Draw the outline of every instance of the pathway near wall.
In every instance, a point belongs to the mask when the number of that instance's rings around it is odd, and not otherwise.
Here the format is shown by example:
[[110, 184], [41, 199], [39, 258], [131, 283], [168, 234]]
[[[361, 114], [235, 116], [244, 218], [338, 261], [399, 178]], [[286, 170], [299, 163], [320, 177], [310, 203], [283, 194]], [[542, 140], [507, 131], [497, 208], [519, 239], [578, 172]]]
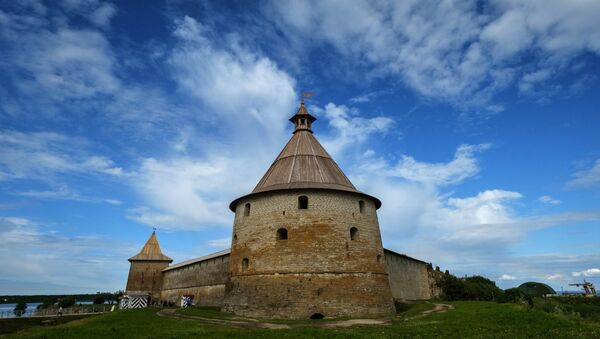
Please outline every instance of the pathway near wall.
[[242, 318], [234, 318], [230, 320], [203, 317], [179, 314], [175, 311], [178, 309], [163, 309], [156, 313], [158, 316], [162, 316], [182, 319], [197, 320], [209, 323], [226, 326], [241, 328], [257, 328], [280, 329], [286, 329], [307, 327], [322, 328], [338, 328], [349, 327], [357, 325], [390, 325], [391, 323], [390, 319], [357, 319], [334, 321], [319, 323], [314, 323], [282, 324], [263, 322], [254, 319]]
[[422, 312], [422, 314], [426, 315], [428, 314], [440, 312], [441, 313], [445, 312], [448, 310], [453, 310], [454, 308], [454, 306], [453, 305], [443, 304], [435, 304], [435, 306], [433, 309]]

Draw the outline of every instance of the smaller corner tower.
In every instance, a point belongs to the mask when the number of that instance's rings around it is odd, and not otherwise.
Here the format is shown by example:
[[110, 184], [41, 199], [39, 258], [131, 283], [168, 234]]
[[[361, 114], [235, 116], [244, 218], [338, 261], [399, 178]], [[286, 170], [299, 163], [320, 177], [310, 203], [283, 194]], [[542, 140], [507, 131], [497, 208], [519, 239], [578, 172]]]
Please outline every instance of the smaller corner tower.
[[140, 252], [136, 255], [128, 259], [131, 263], [126, 287], [126, 293], [132, 295], [148, 295], [153, 298], [159, 298], [162, 286], [163, 276], [162, 270], [167, 267], [173, 260], [162, 253], [160, 247], [154, 230], [152, 234]]

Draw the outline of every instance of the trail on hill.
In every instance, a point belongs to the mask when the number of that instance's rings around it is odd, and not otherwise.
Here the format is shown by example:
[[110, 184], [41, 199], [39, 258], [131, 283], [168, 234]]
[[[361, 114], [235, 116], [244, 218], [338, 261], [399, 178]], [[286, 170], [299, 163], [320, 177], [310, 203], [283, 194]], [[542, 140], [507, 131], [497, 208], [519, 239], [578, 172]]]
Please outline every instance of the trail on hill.
[[357, 319], [334, 321], [318, 323], [278, 324], [279, 323], [262, 322], [252, 319], [235, 318], [231, 320], [188, 315], [181, 314], [176, 312], [176, 309], [163, 309], [157, 312], [158, 316], [182, 319], [195, 320], [213, 324], [241, 328], [256, 328], [279, 329], [286, 329], [307, 327], [320, 328], [343, 328], [358, 325], [390, 325], [391, 321], [388, 319]]
[[437, 313], [443, 313], [447, 311], [448, 310], [453, 310], [454, 308], [454, 306], [453, 305], [445, 304], [434, 304], [435, 306], [433, 309], [421, 312], [423, 313], [421, 314], [428, 315], [426, 314]]

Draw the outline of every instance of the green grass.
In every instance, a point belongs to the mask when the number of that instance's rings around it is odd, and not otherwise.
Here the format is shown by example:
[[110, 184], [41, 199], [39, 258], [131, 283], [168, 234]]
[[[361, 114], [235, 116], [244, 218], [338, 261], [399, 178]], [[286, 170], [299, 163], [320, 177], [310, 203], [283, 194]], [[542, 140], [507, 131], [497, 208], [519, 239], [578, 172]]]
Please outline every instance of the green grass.
[[436, 307], [434, 303], [424, 302], [415, 302], [411, 303], [396, 303], [396, 309], [400, 317], [407, 318], [416, 316], [420, 315], [425, 311], [431, 310]]
[[531, 310], [519, 305], [464, 301], [449, 303], [455, 306], [454, 310], [405, 320], [401, 317], [394, 320], [392, 326], [368, 326], [339, 329], [300, 328], [279, 330], [245, 330], [206, 324], [198, 321], [173, 319], [157, 316], [154, 308], [121, 311], [96, 316], [50, 328], [36, 328], [13, 334], [8, 337], [49, 338], [178, 338], [197, 337], [220, 338], [272, 338], [301, 338], [305, 337], [330, 338], [359, 338], [363, 337], [378, 338], [429, 338], [433, 337], [466, 338], [600, 338], [600, 324], [572, 316], [551, 314], [536, 310]]
[[52, 317], [28, 317], [16, 318], [0, 319], [0, 335], [10, 333], [29, 328], [43, 326], [48, 326], [44, 325], [43, 321], [52, 320], [56, 324], [63, 324], [68, 322], [77, 320], [92, 316], [94, 315], [74, 315], [76, 316]]
[[237, 316], [231, 313], [222, 312], [219, 307], [198, 306], [196, 307], [185, 308], [177, 310], [177, 313], [193, 316], [198, 316], [208, 318], [224, 319], [228, 319]]

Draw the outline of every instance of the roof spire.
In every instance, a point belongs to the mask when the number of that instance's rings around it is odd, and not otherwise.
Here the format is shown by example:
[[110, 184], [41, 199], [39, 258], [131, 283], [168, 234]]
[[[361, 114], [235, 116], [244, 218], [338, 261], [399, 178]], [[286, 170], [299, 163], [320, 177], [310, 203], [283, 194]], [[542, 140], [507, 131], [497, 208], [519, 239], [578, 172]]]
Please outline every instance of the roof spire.
[[308, 131], [312, 133], [311, 125], [313, 121], [318, 120], [308, 112], [304, 104], [304, 99], [315, 95], [311, 92], [303, 92], [299, 108], [296, 114], [289, 119], [295, 126], [295, 129], [293, 133], [295, 133], [299, 131], [304, 130]]
[[155, 227], [151, 235], [140, 252], [136, 255], [130, 258], [129, 261], [139, 260], [146, 261], [167, 261], [172, 262], [172, 259], [162, 253], [162, 252], [155, 234], [156, 229]]

